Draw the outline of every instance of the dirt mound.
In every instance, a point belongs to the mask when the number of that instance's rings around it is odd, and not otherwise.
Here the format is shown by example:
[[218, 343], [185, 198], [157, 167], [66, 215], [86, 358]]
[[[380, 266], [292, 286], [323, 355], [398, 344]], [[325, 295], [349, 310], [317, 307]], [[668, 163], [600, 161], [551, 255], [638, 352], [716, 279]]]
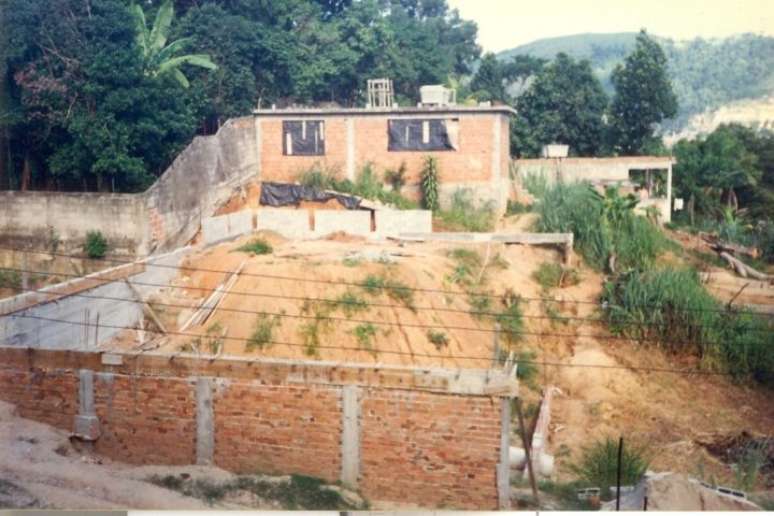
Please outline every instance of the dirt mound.
[[[743, 511], [762, 510], [752, 502], [739, 497], [722, 493], [704, 486], [696, 480], [680, 474], [668, 473], [649, 475], [638, 485], [634, 491], [621, 496], [621, 509], [642, 511], [644, 507], [644, 497], [647, 493], [647, 511]], [[615, 510], [615, 501], [603, 504], [603, 510]]]

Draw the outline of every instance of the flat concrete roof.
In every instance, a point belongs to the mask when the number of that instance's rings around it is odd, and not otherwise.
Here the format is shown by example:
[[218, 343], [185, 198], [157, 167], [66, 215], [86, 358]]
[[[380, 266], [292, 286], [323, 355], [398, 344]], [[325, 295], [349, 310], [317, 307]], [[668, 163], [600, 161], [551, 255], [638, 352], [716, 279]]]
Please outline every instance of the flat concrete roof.
[[300, 107], [276, 109], [257, 109], [253, 111], [253, 115], [261, 117], [284, 116], [373, 116], [398, 115], [426, 115], [449, 114], [494, 114], [517, 115], [516, 110], [509, 106], [504, 105], [492, 106], [471, 106], [460, 105], [456, 106], [422, 107], [366, 108], [316, 107]]

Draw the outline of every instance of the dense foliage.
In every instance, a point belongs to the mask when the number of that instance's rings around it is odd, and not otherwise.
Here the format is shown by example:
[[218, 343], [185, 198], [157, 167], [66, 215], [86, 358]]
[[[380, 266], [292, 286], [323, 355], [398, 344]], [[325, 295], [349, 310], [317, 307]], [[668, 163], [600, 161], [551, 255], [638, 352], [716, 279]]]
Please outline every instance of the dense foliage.
[[392, 77], [400, 102], [415, 102], [420, 84], [443, 83], [451, 76], [468, 74], [480, 51], [475, 42], [476, 24], [461, 19], [443, 0], [343, 1], [304, 0], [174, 1], [174, 6], [158, 0], [131, 3], [127, 0], [0, 0], [0, 188], [138, 191], [147, 187], [196, 133], [211, 134], [229, 117], [246, 114], [257, 106], [320, 102], [359, 105], [363, 103], [366, 78]]

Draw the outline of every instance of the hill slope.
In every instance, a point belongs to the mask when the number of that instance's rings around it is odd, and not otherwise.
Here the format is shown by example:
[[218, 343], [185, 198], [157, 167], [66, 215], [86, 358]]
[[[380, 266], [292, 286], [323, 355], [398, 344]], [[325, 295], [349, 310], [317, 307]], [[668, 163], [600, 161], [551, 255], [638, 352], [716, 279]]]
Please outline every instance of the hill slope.
[[[692, 115], [712, 110], [735, 100], [761, 97], [774, 93], [774, 38], [749, 34], [745, 34], [722, 39], [707, 40], [699, 38], [681, 43], [665, 38], [656, 37], [667, 55], [675, 91], [678, 96], [680, 110], [676, 120], [665, 129], [679, 130]], [[550, 59], [560, 51], [579, 59], [588, 59], [607, 91], [612, 92], [610, 75], [615, 66], [634, 48], [636, 33], [596, 34], [583, 34], [543, 39], [499, 53], [499, 59], [509, 59], [513, 56], [523, 54]]]

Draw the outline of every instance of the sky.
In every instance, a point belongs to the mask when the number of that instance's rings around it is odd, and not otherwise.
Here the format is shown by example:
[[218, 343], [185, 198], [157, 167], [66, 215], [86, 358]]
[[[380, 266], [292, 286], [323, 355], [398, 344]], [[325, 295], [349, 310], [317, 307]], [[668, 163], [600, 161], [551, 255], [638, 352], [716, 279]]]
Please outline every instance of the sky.
[[718, 37], [747, 32], [774, 36], [774, 0], [447, 0], [450, 6], [459, 10], [462, 17], [477, 21], [479, 43], [485, 51], [497, 52], [543, 38], [584, 33], [604, 33], [638, 31], [645, 27], [649, 33], [678, 40]]

